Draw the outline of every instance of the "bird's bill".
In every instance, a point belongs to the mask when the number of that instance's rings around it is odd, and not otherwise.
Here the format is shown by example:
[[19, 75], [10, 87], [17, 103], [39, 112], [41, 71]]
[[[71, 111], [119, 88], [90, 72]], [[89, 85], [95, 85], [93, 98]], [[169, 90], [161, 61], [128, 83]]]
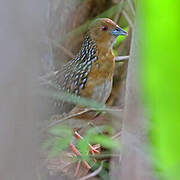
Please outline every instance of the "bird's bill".
[[127, 36], [128, 34], [128, 33], [118, 26], [117, 27], [117, 28], [113, 30], [112, 29], [112, 34], [116, 37], [120, 35]]

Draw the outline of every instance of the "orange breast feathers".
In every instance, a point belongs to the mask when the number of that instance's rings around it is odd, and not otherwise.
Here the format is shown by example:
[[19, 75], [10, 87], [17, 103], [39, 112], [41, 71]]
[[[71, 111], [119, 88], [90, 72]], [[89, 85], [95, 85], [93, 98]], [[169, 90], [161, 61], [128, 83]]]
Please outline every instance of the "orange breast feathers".
[[114, 56], [110, 48], [106, 49], [107, 48], [102, 47], [102, 45], [97, 46], [97, 50], [96, 55], [98, 58], [99, 59], [92, 64], [91, 72], [89, 73], [87, 82], [85, 86], [85, 88], [82, 92], [83, 97], [87, 97], [103, 103], [105, 103], [109, 96], [111, 92], [112, 87], [112, 83], [113, 75], [115, 64]]

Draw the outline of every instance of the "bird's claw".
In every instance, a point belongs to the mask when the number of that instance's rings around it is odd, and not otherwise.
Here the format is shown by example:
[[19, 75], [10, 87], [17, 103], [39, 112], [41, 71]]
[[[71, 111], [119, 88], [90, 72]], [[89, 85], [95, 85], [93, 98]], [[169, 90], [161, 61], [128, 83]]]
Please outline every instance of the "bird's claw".
[[[81, 163], [82, 161], [82, 163], [88, 171], [92, 168], [91, 167], [88, 163], [87, 161], [83, 160], [78, 160], [77, 166], [75, 172], [74, 176], [76, 177], [78, 174], [80, 167]], [[89, 144], [88, 144], [90, 149], [90, 153], [93, 155], [95, 154], [99, 154], [100, 152], [98, 149], [100, 148], [100, 144], [93, 145]], [[73, 152], [76, 157], [79, 156], [80, 158], [81, 154], [77, 148], [71, 143], [70, 144], [70, 148]], [[84, 139], [76, 130], [74, 133], [74, 136], [78, 139], [84, 140]], [[95, 158], [94, 161], [96, 162]]]

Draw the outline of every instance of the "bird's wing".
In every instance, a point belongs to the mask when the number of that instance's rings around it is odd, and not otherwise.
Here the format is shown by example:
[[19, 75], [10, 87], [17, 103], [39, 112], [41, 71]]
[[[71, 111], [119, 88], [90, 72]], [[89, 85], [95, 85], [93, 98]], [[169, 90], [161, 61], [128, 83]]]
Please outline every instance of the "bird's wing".
[[[84, 88], [88, 78], [89, 73], [90, 73], [93, 61], [94, 61], [98, 58], [95, 55], [95, 51], [91, 52], [93, 50], [91, 49], [87, 49], [87, 51], [80, 51], [76, 57], [76, 58], [71, 61], [68, 65], [65, 65], [64, 70], [65, 68], [65, 73], [64, 78], [62, 84], [63, 90], [77, 95], [81, 95], [80, 91]], [[57, 77], [60, 75], [57, 73], [56, 77], [57, 75]], [[56, 78], [59, 79], [61, 79], [60, 78]]]
[[87, 36], [83, 42], [81, 50], [79, 52], [74, 59], [73, 59], [63, 66], [59, 71], [53, 72], [50, 73], [40, 78], [40, 83], [42, 86], [55, 91], [56, 92], [64, 91], [72, 94], [81, 95], [80, 92], [85, 86], [86, 82], [87, 81], [89, 72], [91, 71], [92, 63], [97, 60], [96, 51], [96, 46], [94, 42], [88, 37]]
[[39, 82], [41, 89], [42, 93], [45, 92], [45, 96], [49, 98], [46, 101], [46, 102], [48, 105], [48, 106], [53, 113], [52, 114], [56, 113], [55, 114], [59, 113], [64, 112], [63, 107], [65, 105], [63, 100], [62, 93], [61, 93], [63, 90], [63, 83], [65, 75], [67, 72], [67, 68], [69, 64], [68, 62], [64, 67], [57, 71], [52, 71], [44, 75], [39, 77]]

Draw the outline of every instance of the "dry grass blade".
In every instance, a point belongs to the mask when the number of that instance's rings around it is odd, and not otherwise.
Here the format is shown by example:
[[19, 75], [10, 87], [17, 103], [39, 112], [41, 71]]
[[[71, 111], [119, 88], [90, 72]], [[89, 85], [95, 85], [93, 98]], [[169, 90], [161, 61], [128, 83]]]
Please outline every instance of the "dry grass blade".
[[112, 108], [108, 108], [104, 107], [106, 108], [90, 108], [89, 110], [95, 111], [106, 112], [123, 112], [123, 109]]
[[119, 3], [118, 7], [119, 5], [117, 12], [115, 16], [114, 21], [117, 23], [121, 12], [124, 7], [124, 0], [123, 0]]
[[90, 178], [94, 177], [100, 173], [103, 167], [104, 161], [102, 161], [100, 167], [98, 169], [91, 173], [86, 176], [83, 177], [77, 180], [86, 180]]
[[60, 123], [61, 123], [66, 120], [71, 118], [76, 117], [90, 111], [92, 111], [92, 109], [86, 109], [82, 111], [74, 114], [71, 114], [63, 118], [49, 124], [47, 128], [50, 128]]
[[[93, 20], [88, 20], [83, 24], [79, 26], [79, 27], [68, 33], [67, 34], [62, 40], [62, 42], [68, 38], [73, 38], [71, 37], [76, 36], [80, 34], [85, 32], [87, 29], [90, 23], [92, 23]], [[107, 10], [103, 12], [102, 13], [97, 15], [94, 19], [99, 18], [103, 18], [105, 17], [110, 18], [112, 19], [115, 14], [118, 10], [119, 8], [119, 10], [123, 7], [119, 7], [121, 6], [121, 2], [118, 4], [113, 6]]]
[[58, 124], [63, 122], [68, 119], [76, 117], [88, 112], [93, 111], [100, 111], [115, 112], [122, 112], [123, 114], [123, 110], [121, 109], [106, 108], [101, 108], [103, 109], [99, 108], [98, 109], [96, 108], [89, 108], [87, 109], [86, 109], [80, 112], [68, 115], [62, 118], [51, 123], [46, 127], [49, 128], [50, 128]]
[[131, 10], [133, 15], [135, 16], [135, 10], [133, 5], [132, 0], [127, 0], [128, 2], [128, 4]]

